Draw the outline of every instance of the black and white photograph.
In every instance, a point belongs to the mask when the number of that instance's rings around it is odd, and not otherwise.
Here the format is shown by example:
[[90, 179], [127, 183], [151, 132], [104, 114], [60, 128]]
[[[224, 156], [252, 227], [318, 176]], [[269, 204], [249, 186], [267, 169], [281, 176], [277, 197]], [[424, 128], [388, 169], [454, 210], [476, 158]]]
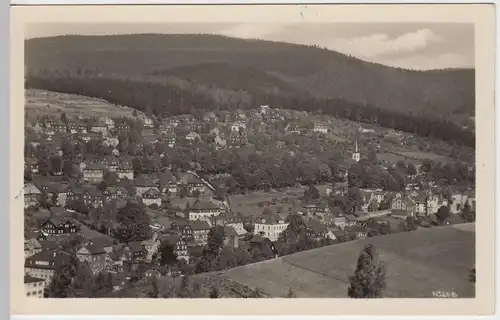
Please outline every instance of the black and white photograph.
[[24, 26], [24, 171], [22, 196], [24, 200], [24, 292], [28, 298], [142, 298], [146, 299], [199, 298], [332, 298], [355, 299], [411, 298], [476, 298], [476, 125], [476, 82], [476, 24], [463, 22], [313, 22], [293, 22], [237, 22], [43, 23]]

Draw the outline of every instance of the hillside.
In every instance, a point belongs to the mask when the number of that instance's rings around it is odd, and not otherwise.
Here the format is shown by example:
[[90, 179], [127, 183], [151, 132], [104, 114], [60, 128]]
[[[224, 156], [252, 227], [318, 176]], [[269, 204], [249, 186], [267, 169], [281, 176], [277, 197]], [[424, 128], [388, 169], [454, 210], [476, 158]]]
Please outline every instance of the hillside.
[[292, 44], [255, 40], [245, 40], [212, 35], [148, 35], [87, 36], [66, 36], [31, 39], [25, 42], [26, 63], [29, 74], [39, 73], [43, 70], [64, 70], [78, 73], [87, 72], [96, 73], [102, 76], [147, 76], [151, 75], [168, 76], [184, 79], [221, 89], [241, 90], [251, 93], [269, 92], [338, 99], [354, 103], [367, 104], [388, 110], [436, 116], [454, 114], [454, 118], [463, 118], [474, 113], [474, 70], [409, 71], [366, 62], [328, 50]]
[[300, 297], [330, 297], [343, 298], [347, 296], [348, 278], [353, 273], [359, 253], [364, 245], [368, 243], [374, 244], [380, 255], [381, 260], [386, 262], [387, 272], [385, 296], [395, 298], [419, 298], [432, 297], [432, 291], [456, 292], [460, 298], [474, 297], [474, 285], [468, 281], [468, 273], [475, 263], [475, 224], [470, 224], [431, 228], [359, 240], [302, 252], [279, 258], [231, 269], [220, 273], [217, 277], [254, 289], [259, 288], [266, 294], [275, 297], [283, 296], [290, 288]]
[[25, 101], [26, 117], [32, 119], [46, 115], [58, 117], [64, 112], [68, 116], [74, 117], [81, 116], [90, 116], [129, 117], [133, 117], [133, 109], [128, 108], [111, 104], [105, 101], [87, 97], [39, 90], [26, 90], [25, 95]]

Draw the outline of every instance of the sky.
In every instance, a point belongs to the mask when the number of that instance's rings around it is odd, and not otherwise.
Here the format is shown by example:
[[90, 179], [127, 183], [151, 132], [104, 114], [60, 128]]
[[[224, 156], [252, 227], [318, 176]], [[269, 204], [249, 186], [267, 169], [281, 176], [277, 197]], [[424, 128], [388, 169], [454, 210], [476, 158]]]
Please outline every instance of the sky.
[[217, 34], [239, 38], [268, 40], [310, 45], [318, 45], [327, 49], [351, 55], [366, 61], [380, 63], [385, 65], [410, 69], [423, 70], [447, 68], [474, 68], [474, 24], [441, 23], [289, 23], [262, 24], [250, 23], [222, 23], [218, 24], [192, 23], [165, 23], [163, 24], [96, 24], [92, 25], [72, 24], [47, 24], [32, 26], [26, 31], [26, 38], [53, 36], [67, 34], [97, 35], [110, 34], [157, 33], [174, 33], [181, 34], [200, 33]]

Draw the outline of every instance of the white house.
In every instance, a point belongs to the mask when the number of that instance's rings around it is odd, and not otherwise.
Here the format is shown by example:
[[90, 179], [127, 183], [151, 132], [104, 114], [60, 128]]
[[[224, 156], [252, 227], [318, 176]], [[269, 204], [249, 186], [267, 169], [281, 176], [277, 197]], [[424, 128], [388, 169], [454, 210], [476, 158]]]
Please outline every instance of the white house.
[[188, 220], [206, 220], [208, 221], [210, 217], [218, 216], [222, 212], [222, 208], [216, 203], [211, 200], [207, 199], [197, 199], [193, 204], [191, 208], [189, 208], [188, 215]]
[[324, 134], [328, 133], [328, 127], [326, 123], [322, 122], [316, 122], [314, 125], [313, 131], [316, 133], [319, 133]]
[[262, 236], [267, 238], [272, 241], [277, 241], [280, 235], [287, 227], [289, 223], [279, 217], [271, 216], [269, 217], [261, 217], [256, 220], [255, 225], [254, 234]]
[[159, 193], [157, 189], [152, 188], [145, 191], [147, 192], [142, 193], [142, 201], [144, 205], [149, 206], [155, 204], [159, 207], [161, 206], [162, 202]]
[[239, 132], [240, 130], [240, 128], [246, 129], [246, 124], [243, 122], [239, 121], [234, 123], [231, 125], [231, 132]]
[[29, 275], [25, 275], [24, 278], [24, 283], [25, 293], [27, 297], [32, 298], [44, 298], [45, 281], [44, 279], [33, 277]]
[[193, 131], [186, 135], [186, 140], [193, 141], [197, 139], [199, 140], [200, 139], [200, 135], [197, 133]]

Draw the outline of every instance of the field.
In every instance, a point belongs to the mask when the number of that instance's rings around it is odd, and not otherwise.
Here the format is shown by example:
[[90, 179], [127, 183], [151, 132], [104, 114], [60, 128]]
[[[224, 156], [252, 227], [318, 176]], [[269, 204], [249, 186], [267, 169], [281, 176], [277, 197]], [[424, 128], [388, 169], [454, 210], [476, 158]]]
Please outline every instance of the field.
[[469, 270], [475, 266], [475, 224], [463, 225], [439, 227], [359, 240], [312, 250], [228, 270], [218, 276], [222, 278], [227, 278], [254, 289], [258, 288], [272, 297], [281, 297], [291, 288], [299, 297], [319, 298], [324, 297], [344, 298], [347, 294], [348, 278], [353, 272], [360, 251], [365, 244], [370, 243], [376, 247], [382, 260], [386, 263], [387, 271], [385, 297], [396, 298], [430, 298], [433, 291], [455, 292], [460, 298], [475, 297], [473, 284], [468, 281]]
[[232, 195], [228, 197], [231, 204], [232, 210], [236, 213], [240, 213], [246, 217], [261, 214], [265, 208], [269, 208], [272, 212], [276, 213], [281, 210], [281, 214], [286, 215], [291, 211], [288, 210], [298, 209], [301, 207], [300, 202], [300, 197], [302, 197], [306, 187], [298, 187], [296, 188], [287, 188], [283, 191], [269, 192], [254, 192], [244, 195]]
[[402, 152], [399, 152], [403, 155], [410, 158], [419, 159], [421, 160], [426, 158], [431, 160], [435, 162], [447, 162], [451, 160], [450, 158], [445, 156], [436, 154], [431, 152], [413, 151], [406, 151]]
[[25, 97], [25, 112], [28, 117], [33, 119], [45, 115], [59, 116], [64, 112], [68, 117], [87, 116], [131, 117], [133, 110], [129, 108], [114, 105], [102, 100], [93, 98], [69, 94], [58, 93], [41, 90], [26, 90]]
[[407, 158], [402, 155], [392, 153], [384, 152], [382, 153], [377, 153], [377, 158], [378, 160], [387, 161], [393, 163], [395, 163], [401, 160], [406, 162], [409, 163], [418, 164], [421, 162], [420, 161]]

